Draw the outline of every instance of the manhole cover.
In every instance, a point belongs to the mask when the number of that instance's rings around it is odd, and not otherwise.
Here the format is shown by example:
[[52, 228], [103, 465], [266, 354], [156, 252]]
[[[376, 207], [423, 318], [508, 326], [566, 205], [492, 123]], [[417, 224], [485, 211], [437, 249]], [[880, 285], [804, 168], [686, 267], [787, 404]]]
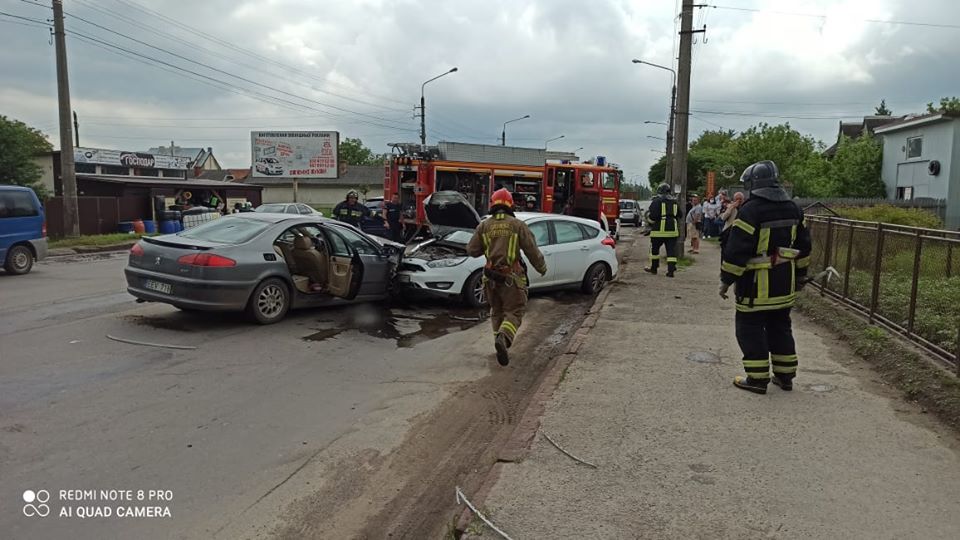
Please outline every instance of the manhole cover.
[[687, 359], [694, 362], [703, 363], [707, 363], [716, 364], [721, 363], [720, 357], [714, 353], [707, 351], [698, 351], [687, 354]]
[[814, 384], [806, 386], [810, 391], [817, 392], [829, 392], [835, 389], [835, 387], [831, 385], [827, 384]]

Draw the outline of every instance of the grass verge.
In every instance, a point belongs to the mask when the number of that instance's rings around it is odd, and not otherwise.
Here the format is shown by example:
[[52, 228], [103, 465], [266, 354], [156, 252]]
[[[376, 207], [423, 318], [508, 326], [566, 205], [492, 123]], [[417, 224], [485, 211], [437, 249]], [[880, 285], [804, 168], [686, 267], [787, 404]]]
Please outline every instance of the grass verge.
[[811, 291], [800, 294], [796, 307], [808, 318], [835, 333], [880, 374], [883, 380], [901, 391], [906, 399], [917, 402], [953, 429], [960, 432], [960, 380], [954, 375], [935, 365], [914, 348], [904, 343], [881, 328], [870, 324], [845, 308]]
[[106, 246], [113, 245], [135, 240], [143, 236], [152, 236], [147, 234], [127, 233], [114, 233], [114, 234], [82, 236], [56, 239], [48, 242], [48, 248], [68, 248], [80, 246]]

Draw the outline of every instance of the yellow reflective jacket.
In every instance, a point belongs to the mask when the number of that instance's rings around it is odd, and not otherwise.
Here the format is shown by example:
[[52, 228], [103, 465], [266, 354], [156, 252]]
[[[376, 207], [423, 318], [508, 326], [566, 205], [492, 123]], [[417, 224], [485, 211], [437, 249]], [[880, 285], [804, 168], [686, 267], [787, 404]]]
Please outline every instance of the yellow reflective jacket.
[[520, 255], [521, 251], [539, 273], [545, 274], [547, 269], [544, 258], [537, 246], [533, 234], [524, 222], [507, 213], [498, 212], [481, 222], [467, 246], [467, 252], [471, 257], [485, 256], [489, 267], [496, 269], [509, 268], [515, 272], [521, 262]]

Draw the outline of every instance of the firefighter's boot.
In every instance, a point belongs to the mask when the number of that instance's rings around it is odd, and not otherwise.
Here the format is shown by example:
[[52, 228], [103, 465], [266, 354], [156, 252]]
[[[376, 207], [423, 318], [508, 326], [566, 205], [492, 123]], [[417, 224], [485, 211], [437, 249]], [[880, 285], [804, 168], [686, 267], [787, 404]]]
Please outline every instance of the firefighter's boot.
[[671, 278], [674, 277], [674, 272], [675, 274], [677, 263], [675, 262], [670, 262], [668, 261], [667, 267], [667, 271], [666, 276]]
[[644, 271], [653, 275], [658, 274], [659, 260], [655, 259], [651, 261], [650, 266], [643, 268]]
[[793, 387], [792, 381], [793, 377], [789, 375], [774, 374], [774, 377], [770, 380], [774, 385], [779, 387], [785, 391], [792, 391]]
[[495, 339], [495, 346], [497, 354], [497, 361], [502, 366], [507, 366], [509, 363], [509, 358], [508, 349], [510, 345], [508, 338], [504, 332], [498, 332]]
[[738, 388], [751, 392], [759, 394], [766, 394], [767, 392], [768, 380], [762, 379], [755, 379], [743, 376], [736, 376], [734, 379], [733, 384]]

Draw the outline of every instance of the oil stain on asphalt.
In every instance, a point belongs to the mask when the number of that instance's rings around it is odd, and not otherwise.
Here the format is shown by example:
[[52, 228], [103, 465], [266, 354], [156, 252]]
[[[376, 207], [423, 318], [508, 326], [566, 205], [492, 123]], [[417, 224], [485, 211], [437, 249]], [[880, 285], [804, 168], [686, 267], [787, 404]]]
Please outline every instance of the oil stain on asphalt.
[[484, 316], [476, 311], [465, 310], [413, 309], [394, 309], [369, 306], [363, 307], [356, 309], [348, 310], [336, 318], [326, 318], [318, 321], [319, 326], [314, 333], [303, 337], [306, 341], [323, 341], [335, 338], [346, 332], [356, 332], [376, 338], [395, 341], [398, 347], [407, 348], [454, 332], [466, 330], [482, 322]]

